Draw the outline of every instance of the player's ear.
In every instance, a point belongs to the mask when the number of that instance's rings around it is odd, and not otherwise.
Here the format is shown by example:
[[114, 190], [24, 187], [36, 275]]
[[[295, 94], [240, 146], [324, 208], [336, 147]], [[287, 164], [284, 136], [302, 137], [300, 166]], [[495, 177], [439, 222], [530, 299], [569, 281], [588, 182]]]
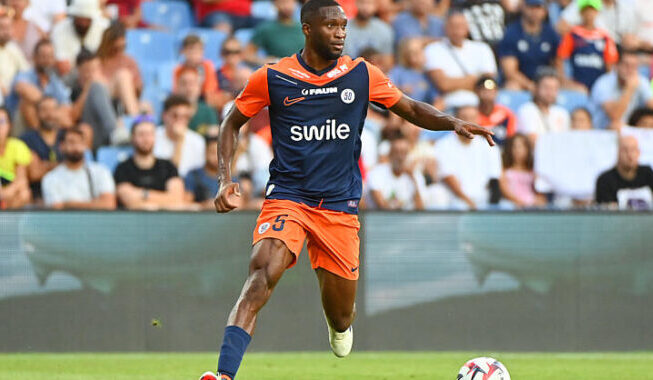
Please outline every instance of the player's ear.
[[305, 37], [308, 37], [310, 33], [311, 28], [310, 24], [305, 22], [305, 23], [302, 24], [302, 31]]

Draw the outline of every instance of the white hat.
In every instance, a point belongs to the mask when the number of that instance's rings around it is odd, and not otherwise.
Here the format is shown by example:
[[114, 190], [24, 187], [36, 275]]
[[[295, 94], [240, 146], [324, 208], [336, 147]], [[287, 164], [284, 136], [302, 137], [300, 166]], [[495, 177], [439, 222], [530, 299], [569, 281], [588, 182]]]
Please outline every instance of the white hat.
[[67, 13], [71, 16], [86, 18], [90, 18], [92, 19], [100, 16], [101, 12], [98, 0], [73, 0], [72, 4], [68, 8]]

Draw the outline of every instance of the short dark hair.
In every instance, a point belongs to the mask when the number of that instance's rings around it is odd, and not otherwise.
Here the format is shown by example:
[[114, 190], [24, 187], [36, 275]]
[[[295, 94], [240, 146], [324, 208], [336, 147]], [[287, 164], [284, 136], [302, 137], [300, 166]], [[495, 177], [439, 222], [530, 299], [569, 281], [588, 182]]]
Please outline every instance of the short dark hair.
[[60, 140], [64, 142], [68, 135], [73, 134], [79, 135], [79, 136], [83, 138], [84, 136], [82, 129], [77, 126], [74, 127], [62, 129]]
[[78, 67], [97, 58], [97, 55], [93, 53], [89, 50], [84, 47], [80, 50], [80, 51], [76, 58], [76, 64]]
[[627, 49], [620, 47], [618, 49], [618, 61], [619, 63], [622, 62], [623, 58], [626, 56], [633, 55], [637, 56], [639, 53], [635, 50], [631, 49]]
[[154, 118], [150, 115], [145, 114], [137, 117], [132, 121], [131, 128], [130, 132], [132, 136], [134, 135], [137, 128], [139, 126], [142, 124], [153, 124], [156, 128], [156, 123]]
[[340, 6], [338, 2], [334, 0], [309, 0], [302, 6], [300, 14], [300, 19], [302, 24], [306, 23], [310, 23], [313, 18], [317, 15], [320, 9], [325, 7]]
[[645, 107], [641, 108], [639, 108], [634, 110], [630, 116], [628, 120], [628, 125], [631, 126], [636, 126], [642, 118], [647, 117], [653, 117], [653, 109]]
[[48, 95], [44, 95], [37, 101], [36, 106], [37, 111], [43, 103], [49, 100], [54, 100], [57, 105], [59, 104], [57, 99], [55, 97]]
[[199, 36], [192, 34], [187, 36], [182, 40], [182, 46], [181, 44], [182, 49], [184, 49], [194, 45], [199, 44], [204, 45], [202, 40]]
[[46, 38], [43, 38], [39, 40], [34, 47], [33, 51], [33, 55], [36, 55], [40, 48], [47, 45], [52, 45], [52, 41], [50, 39]]
[[184, 96], [172, 94], [164, 101], [163, 110], [163, 112], [166, 112], [172, 108], [178, 106], [186, 106], [190, 107], [191, 105], [190, 101], [185, 97]]
[[539, 85], [541, 81], [547, 78], [554, 78], [560, 82], [560, 78], [556, 70], [550, 67], [542, 67], [537, 70], [535, 78], [535, 85]]

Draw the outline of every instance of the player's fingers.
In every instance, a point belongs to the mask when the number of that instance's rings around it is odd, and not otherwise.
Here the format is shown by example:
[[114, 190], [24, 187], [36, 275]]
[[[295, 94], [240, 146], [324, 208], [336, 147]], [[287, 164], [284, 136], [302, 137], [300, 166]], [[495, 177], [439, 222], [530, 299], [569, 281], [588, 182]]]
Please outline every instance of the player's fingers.
[[239, 190], [239, 185], [237, 182], [234, 187], [234, 191], [235, 195], [237, 195], [239, 197], [241, 196], [240, 189]]
[[465, 137], [469, 139], [473, 139], [474, 137], [473, 133], [472, 133], [466, 128], [462, 128], [460, 131], [461, 134]]
[[490, 146], [495, 146], [496, 144], [491, 135], [490, 134], [486, 134], [485, 137]]

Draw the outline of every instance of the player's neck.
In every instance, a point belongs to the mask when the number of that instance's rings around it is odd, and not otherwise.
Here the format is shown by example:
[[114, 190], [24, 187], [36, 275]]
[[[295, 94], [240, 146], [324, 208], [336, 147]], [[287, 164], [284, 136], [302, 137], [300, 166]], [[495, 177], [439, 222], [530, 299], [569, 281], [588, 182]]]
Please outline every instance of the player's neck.
[[335, 60], [327, 60], [322, 57], [316, 52], [312, 49], [307, 46], [301, 51], [301, 57], [304, 62], [313, 69], [318, 72], [323, 70], [333, 65]]

